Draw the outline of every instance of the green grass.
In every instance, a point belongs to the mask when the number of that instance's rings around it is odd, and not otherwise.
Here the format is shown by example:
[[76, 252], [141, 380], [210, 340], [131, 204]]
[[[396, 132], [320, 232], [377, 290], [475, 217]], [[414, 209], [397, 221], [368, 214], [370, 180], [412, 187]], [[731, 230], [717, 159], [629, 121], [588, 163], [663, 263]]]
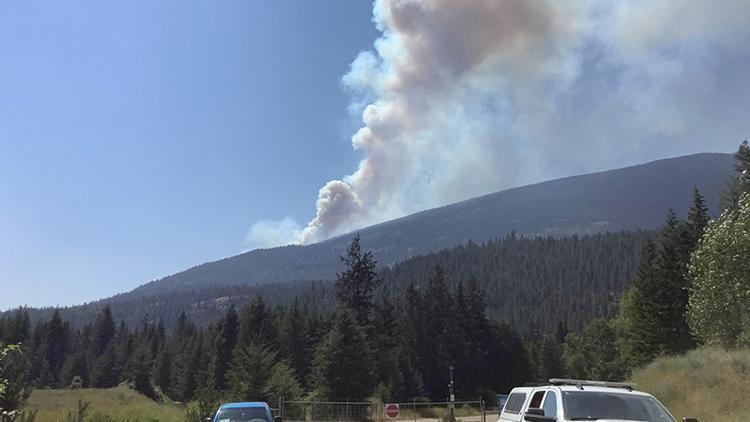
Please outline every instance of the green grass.
[[[134, 421], [184, 422], [185, 418], [185, 408], [175, 405], [157, 403], [125, 386], [120, 386], [115, 388], [105, 389], [60, 389], [34, 390], [26, 405], [24, 410], [38, 410], [36, 422], [65, 422], [68, 412], [73, 412], [77, 410], [79, 399], [90, 403], [87, 413], [89, 417], [85, 420]], [[109, 416], [109, 419], [95, 417], [103, 415]]]
[[632, 381], [638, 384], [637, 389], [653, 393], [680, 421], [684, 416], [696, 417], [702, 422], [718, 421], [725, 422], [750, 422], [750, 350], [728, 351], [711, 348], [703, 348], [681, 356], [661, 358], [632, 375]]

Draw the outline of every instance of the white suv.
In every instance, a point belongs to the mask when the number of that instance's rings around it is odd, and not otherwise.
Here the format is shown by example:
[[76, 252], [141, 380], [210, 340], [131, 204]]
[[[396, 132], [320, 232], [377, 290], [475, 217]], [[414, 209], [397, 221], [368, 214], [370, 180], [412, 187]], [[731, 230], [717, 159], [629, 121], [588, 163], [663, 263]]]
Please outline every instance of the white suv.
[[[519, 387], [512, 390], [500, 414], [498, 422], [514, 422], [529, 421], [533, 422], [574, 421], [616, 421], [677, 422], [669, 412], [659, 401], [650, 394], [634, 390], [634, 384], [562, 379], [549, 379], [550, 385], [535, 387]], [[683, 422], [699, 422], [695, 419], [685, 418]]]

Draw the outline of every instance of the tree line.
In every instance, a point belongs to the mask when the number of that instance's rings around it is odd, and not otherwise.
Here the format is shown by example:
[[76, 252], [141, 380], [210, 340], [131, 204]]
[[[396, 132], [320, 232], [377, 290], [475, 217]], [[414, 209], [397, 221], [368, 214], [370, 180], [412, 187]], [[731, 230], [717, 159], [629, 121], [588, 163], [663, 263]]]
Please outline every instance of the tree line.
[[[280, 398], [292, 399], [304, 397], [322, 400], [362, 400], [375, 397], [385, 401], [420, 399], [445, 400], [450, 366], [455, 367], [457, 395], [468, 398], [490, 395], [526, 381], [530, 364], [522, 338], [508, 324], [493, 322], [487, 317], [484, 294], [475, 280], [451, 283], [437, 266], [423, 286], [410, 286], [403, 301], [382, 285], [372, 253], [361, 251], [359, 237], [355, 237], [343, 258], [347, 269], [339, 274], [334, 288], [339, 305], [328, 313], [313, 311], [296, 301], [289, 305], [268, 306], [260, 296], [240, 310], [231, 305], [219, 321], [204, 327], [195, 325], [184, 312], [170, 331], [161, 322], [144, 321], [132, 330], [123, 321], [117, 322], [109, 307], [103, 309], [93, 323], [75, 329], [55, 311], [50, 319], [32, 324], [23, 309], [1, 321], [0, 338], [5, 343], [19, 344], [24, 353], [23, 370], [18, 372], [15, 384], [45, 388], [109, 388], [124, 382], [155, 400], [193, 401], [198, 400], [265, 400], [275, 404]], [[20, 389], [17, 398], [22, 403], [24, 393]]]

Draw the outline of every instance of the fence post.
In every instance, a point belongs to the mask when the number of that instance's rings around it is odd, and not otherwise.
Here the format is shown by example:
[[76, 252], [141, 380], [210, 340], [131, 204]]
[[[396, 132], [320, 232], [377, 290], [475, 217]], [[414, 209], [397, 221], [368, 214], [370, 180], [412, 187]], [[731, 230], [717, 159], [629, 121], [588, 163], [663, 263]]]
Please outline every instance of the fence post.
[[417, 398], [413, 398], [413, 416], [414, 422], [418, 421], [417, 420], [416, 400], [416, 399]]

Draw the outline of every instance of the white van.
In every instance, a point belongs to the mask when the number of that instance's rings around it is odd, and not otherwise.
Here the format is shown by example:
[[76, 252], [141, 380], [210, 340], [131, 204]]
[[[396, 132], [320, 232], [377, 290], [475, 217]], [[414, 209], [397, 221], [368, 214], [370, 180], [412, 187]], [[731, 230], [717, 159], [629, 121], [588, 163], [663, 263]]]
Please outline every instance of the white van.
[[[634, 384], [562, 379], [549, 379], [550, 385], [534, 387], [519, 387], [512, 390], [500, 414], [498, 422], [518, 422], [525, 421], [538, 422], [599, 421], [676, 422], [676, 420], [664, 406], [650, 394], [636, 391]], [[683, 422], [699, 422], [695, 419], [685, 418]]]

